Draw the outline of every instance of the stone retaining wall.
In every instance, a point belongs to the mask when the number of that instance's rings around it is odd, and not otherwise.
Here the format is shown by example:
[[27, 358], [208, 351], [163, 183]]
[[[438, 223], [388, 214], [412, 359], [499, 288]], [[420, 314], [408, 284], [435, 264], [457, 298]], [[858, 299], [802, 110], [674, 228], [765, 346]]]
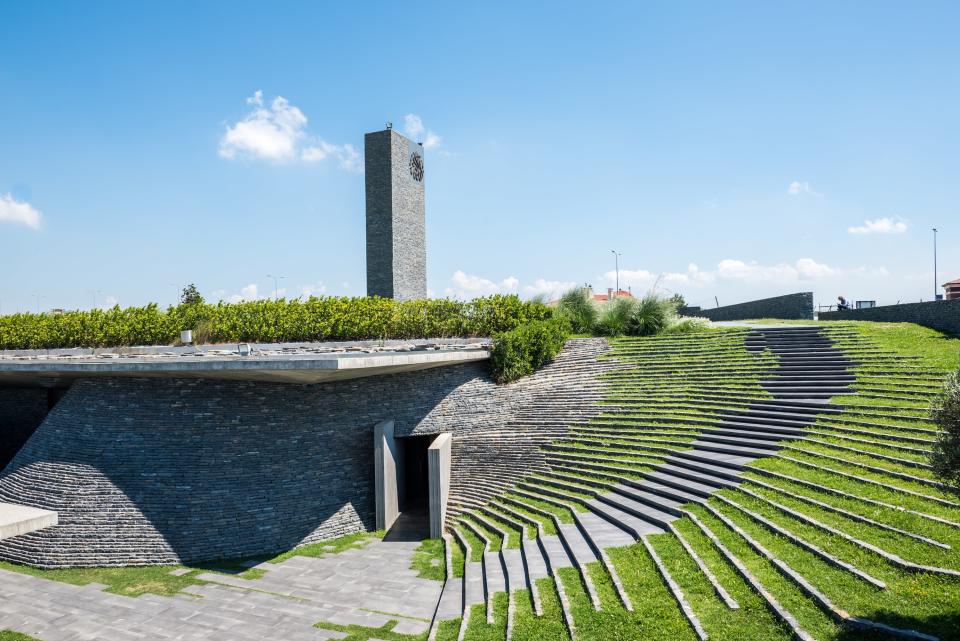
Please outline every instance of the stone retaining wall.
[[[481, 461], [496, 458], [497, 439], [480, 436], [500, 433], [531, 398], [562, 365], [558, 362], [533, 376], [508, 386], [495, 386], [487, 377], [485, 363], [468, 364], [311, 386], [197, 379], [86, 379], [75, 383], [0, 476], [0, 500], [58, 511], [60, 526], [0, 542], [0, 558], [44, 567], [173, 563], [261, 555], [374, 527], [373, 427], [380, 420], [394, 419], [397, 436], [453, 432], [453, 467], [480, 473]], [[512, 456], [536, 456], [536, 439], [513, 444]]]
[[960, 336], [960, 298], [949, 301], [935, 301], [892, 305], [863, 309], [824, 312], [820, 312], [819, 319], [823, 321], [846, 320], [855, 320], [885, 322], [909, 322], [919, 324], [934, 329]]
[[705, 309], [698, 307], [683, 307], [678, 310], [681, 315], [707, 318], [713, 321], [733, 321], [766, 318], [771, 318], [791, 320], [813, 320], [813, 296], [812, 292], [797, 293], [752, 301], [715, 308]]

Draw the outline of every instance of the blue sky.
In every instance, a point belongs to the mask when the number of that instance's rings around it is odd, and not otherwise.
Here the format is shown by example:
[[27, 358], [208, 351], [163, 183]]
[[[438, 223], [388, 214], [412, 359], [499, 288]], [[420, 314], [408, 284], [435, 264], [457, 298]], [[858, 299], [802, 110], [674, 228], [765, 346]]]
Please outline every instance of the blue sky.
[[508, 290], [527, 296], [585, 282], [599, 289], [614, 285], [612, 248], [622, 252], [620, 281], [641, 292], [657, 285], [704, 306], [810, 289], [823, 304], [840, 295], [883, 302], [930, 299], [933, 291], [932, 226], [940, 228], [940, 282], [960, 276], [960, 128], [960, 4], [872, 2], [416, 3], [2, 3], [0, 16], [0, 311], [172, 302], [177, 287], [194, 281], [209, 299], [272, 296], [276, 274], [286, 295], [365, 293], [362, 136], [389, 121], [427, 143], [428, 285], [434, 296], [469, 296]]

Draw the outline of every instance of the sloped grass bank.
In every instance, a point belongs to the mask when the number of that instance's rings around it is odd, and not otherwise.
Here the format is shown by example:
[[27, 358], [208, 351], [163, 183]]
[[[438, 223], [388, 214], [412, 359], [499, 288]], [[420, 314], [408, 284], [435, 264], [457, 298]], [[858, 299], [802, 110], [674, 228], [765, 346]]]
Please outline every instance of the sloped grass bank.
[[[798, 638], [826, 641], [908, 638], [960, 639], [960, 503], [940, 486], [925, 462], [936, 430], [926, 415], [930, 397], [960, 360], [960, 341], [912, 324], [822, 323], [824, 333], [854, 361], [852, 386], [856, 394], [837, 397], [802, 435], [744, 469], [739, 487], [721, 490], [702, 503], [688, 503], [670, 532], [645, 537], [666, 571], [659, 570], [643, 543], [606, 550], [612, 563], [560, 569], [558, 575], [578, 639], [697, 639], [697, 633], [667, 582], [668, 576], [709, 638], [765, 641]], [[553, 514], [569, 525], [577, 515], [589, 514], [591, 497], [648, 470], [672, 453], [685, 451], [699, 434], [723, 420], [722, 415], [770, 398], [760, 383], [777, 364], [775, 355], [745, 349], [746, 329], [724, 328], [684, 335], [612, 340], [608, 358], [629, 366], [607, 374], [608, 386], [599, 416], [571, 426], [567, 436], [545, 447], [553, 467], [548, 474], [536, 474], [498, 501], [548, 525]], [[526, 591], [515, 591], [511, 598], [525, 618], [522, 637], [515, 621], [512, 638], [532, 638], [539, 628]], [[468, 628], [474, 638], [503, 639], [503, 622], [498, 614], [492, 628], [478, 605]], [[563, 617], [544, 618], [544, 639], [567, 638]], [[627, 610], [613, 583], [616, 575], [633, 606]], [[464, 530], [475, 550], [485, 543]], [[496, 547], [497, 535], [486, 532]]]

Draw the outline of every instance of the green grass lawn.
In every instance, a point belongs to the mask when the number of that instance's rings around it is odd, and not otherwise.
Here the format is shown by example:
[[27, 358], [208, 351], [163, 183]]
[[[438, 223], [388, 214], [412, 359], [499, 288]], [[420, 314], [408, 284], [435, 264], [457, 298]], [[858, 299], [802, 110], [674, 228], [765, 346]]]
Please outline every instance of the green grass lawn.
[[[911, 324], [839, 322], [819, 324], [837, 345], [857, 360], [855, 388], [859, 395], [834, 398], [844, 409], [840, 414], [825, 416], [781, 453], [797, 461], [775, 456], [757, 460], [745, 474], [741, 489], [721, 492], [740, 508], [714, 497], [708, 502], [723, 518], [696, 504], [687, 506], [717, 540], [710, 539], [689, 517], [674, 521], [677, 529], [739, 607], [731, 609], [673, 532], [650, 537], [650, 542], [705, 631], [714, 639], [785, 641], [794, 635], [766, 599], [775, 600], [801, 628], [820, 641], [874, 640], [893, 637], [844, 625], [811, 597], [812, 589], [848, 614], [949, 639], [960, 639], [960, 577], [902, 569], [877, 552], [886, 551], [909, 563], [960, 571], [960, 528], [942, 521], [960, 522], [960, 509], [944, 492], [920, 481], [933, 479], [924, 465], [935, 428], [926, 420], [929, 394], [960, 361], [960, 340]], [[602, 358], [632, 366], [608, 374], [603, 414], [576, 427], [550, 448], [553, 472], [533, 475], [514, 498], [570, 520], [569, 511], [554, 504], [559, 500], [581, 511], [590, 494], [648, 468], [713, 424], [718, 413], [744, 408], [753, 399], [770, 398], [758, 383], [775, 367], [776, 359], [770, 352], [750, 353], [744, 347], [745, 328], [726, 328], [692, 335], [611, 340], [612, 350]], [[603, 606], [596, 610], [575, 567], [558, 571], [572, 610], [578, 639], [605, 641], [611, 639], [696, 639], [694, 631], [643, 544], [607, 550], [634, 608], [626, 611], [604, 566], [595, 562], [587, 570]], [[514, 638], [554, 641], [568, 638], [552, 579], [540, 583], [547, 613], [541, 620], [533, 614], [526, 591], [513, 593], [518, 607]], [[500, 639], [504, 629], [498, 611], [496, 626], [487, 626], [483, 606], [474, 608], [467, 639]], [[726, 556], [730, 555], [766, 592], [762, 596]], [[853, 569], [887, 583], [884, 590], [865, 582]], [[779, 568], [766, 554], [785, 564]], [[803, 578], [799, 583], [784, 568]], [[834, 562], [812, 550], [823, 550]], [[588, 463], [618, 468], [587, 467]], [[560, 490], [567, 500], [551, 495]]]

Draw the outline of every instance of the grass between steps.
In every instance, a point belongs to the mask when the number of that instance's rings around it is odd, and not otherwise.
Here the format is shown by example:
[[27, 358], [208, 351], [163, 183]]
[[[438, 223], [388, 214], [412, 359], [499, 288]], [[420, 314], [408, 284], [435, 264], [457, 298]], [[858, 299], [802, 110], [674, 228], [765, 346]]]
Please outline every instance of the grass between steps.
[[479, 604], [472, 606], [470, 618], [464, 639], [466, 641], [506, 641], [506, 626], [508, 602], [507, 594], [502, 592], [494, 595], [493, 599], [494, 617], [494, 624], [487, 624], [485, 604]]
[[633, 641], [637, 639], [669, 639], [673, 641], [695, 641], [696, 637], [684, 619], [642, 545], [633, 545], [628, 547], [610, 549], [608, 553], [634, 606], [634, 612], [629, 612], [623, 607], [608, 575], [599, 563], [589, 563], [588, 569], [602, 603], [602, 611], [595, 610], [574, 568], [562, 568], [559, 573], [570, 602], [578, 638], [587, 641]]
[[[164, 596], [172, 596], [191, 586], [210, 583], [199, 578], [203, 573], [217, 573], [250, 580], [254, 580], [263, 576], [266, 571], [249, 566], [260, 562], [279, 563], [295, 556], [323, 557], [366, 545], [371, 541], [384, 537], [384, 531], [357, 533], [299, 547], [271, 557], [259, 557], [182, 565], [72, 568], [47, 570], [6, 562], [0, 562], [0, 570], [6, 570], [75, 585], [85, 585], [97, 583], [106, 585], [105, 591], [126, 596], [135, 597], [149, 593]], [[177, 570], [188, 570], [184, 575], [176, 576], [170, 573]]]
[[418, 577], [431, 580], [444, 581], [446, 577], [446, 558], [445, 547], [443, 539], [426, 539], [415, 549], [410, 568], [418, 573]]
[[[746, 469], [744, 488], [863, 541], [922, 565], [960, 569], [960, 529], [905, 511], [911, 510], [960, 522], [960, 505], [948, 506], [895, 488], [943, 499], [946, 495], [930, 486], [894, 476], [882, 470], [930, 479], [928, 470], [878, 458], [876, 454], [923, 463], [927, 443], [903, 443], [917, 451], [896, 448], [898, 437], [933, 438], [932, 425], [925, 421], [930, 383], [960, 362], [960, 341], [926, 329], [902, 324], [842, 323], [827, 331], [861, 363], [856, 386], [891, 390], [867, 390], [867, 396], [842, 396], [835, 401], [850, 407], [837, 415], [820, 417], [816, 429], [826, 433], [812, 436], [824, 443], [794, 442], [812, 454], [784, 449], [788, 456], [891, 486], [883, 487], [773, 457], [758, 460]], [[721, 336], [700, 334], [659, 339], [614, 339], [609, 359], [635, 367], [609, 374], [604, 408], [629, 407], [631, 414], [614, 414], [585, 423], [589, 427], [603, 427], [603, 434], [591, 435], [589, 428], [574, 429], [564, 445], [589, 452], [591, 460], [627, 467], [643, 466], [643, 454], [612, 434], [643, 437], [645, 432], [678, 431], [678, 435], [658, 437], [674, 441], [710, 427], [685, 421], [747, 407], [749, 399], [714, 400], [727, 393], [755, 398], [770, 398], [757, 384], [777, 361], [769, 352], [749, 353], [743, 348], [744, 331]], [[960, 579], [899, 569], [874, 552], [792, 516], [740, 490], [725, 490], [723, 495], [844, 561], [888, 583], [884, 591], [831, 564], [716, 498], [709, 503], [847, 612], [882, 623], [952, 638], [960, 627]], [[641, 544], [607, 550], [637, 611], [624, 610], [605, 571], [598, 563], [587, 566], [604, 606], [595, 612], [574, 567], [559, 570], [572, 607], [579, 639], [692, 639], [696, 637]], [[699, 529], [685, 517], [675, 525], [741, 607], [730, 610], [672, 533], [649, 538], [711, 638], [753, 641], [785, 641], [793, 634]], [[843, 641], [887, 638], [841, 626], [767, 559], [752, 550], [743, 537], [698, 505], [688, 505], [809, 634], [822, 641]], [[785, 491], [954, 546], [948, 551], [785, 495]], [[571, 485], [597, 480], [608, 481], [600, 471], [568, 469], [561, 473]], [[529, 637], [547, 640], [565, 638], [561, 629], [547, 633], [547, 625], [532, 617]], [[762, 474], [764, 469], [854, 495], [845, 497], [799, 483]], [[921, 368], [924, 386], [914, 388], [901, 383], [911, 367]], [[890, 354], [920, 357], [904, 365], [891, 359]], [[614, 458], [639, 458], [638, 463], [610, 462]], [[816, 452], [844, 459], [838, 462], [817, 457]], [[891, 507], [870, 504], [853, 497], [888, 503]], [[649, 445], [678, 449], [658, 442], [652, 434]], [[553, 513], [557, 508], [543, 501], [539, 506]], [[576, 459], [563, 459], [563, 465], [576, 468]], [[687, 363], [698, 369], [677, 375]], [[699, 395], [712, 400], [697, 408]], [[877, 472], [858, 467], [854, 463], [873, 466]], [[842, 427], [874, 434], [844, 432]], [[580, 491], [569, 491], [573, 503]], [[518, 613], [530, 606], [518, 602]]]
[[544, 578], [536, 581], [543, 609], [543, 617], [537, 617], [533, 609], [529, 591], [525, 589], [515, 591], [513, 597], [516, 609], [514, 622], [513, 641], [569, 641], [569, 635], [565, 624], [558, 594], [553, 580], [549, 578]]
[[40, 641], [40, 640], [28, 635], [9, 630], [0, 630], [0, 641]]
[[319, 622], [313, 627], [345, 633], [348, 636], [342, 637], [341, 641], [426, 641], [427, 633], [413, 635], [394, 632], [393, 628], [398, 624], [398, 620], [392, 620], [382, 626], [377, 628], [355, 625], [342, 625], [329, 622]]

